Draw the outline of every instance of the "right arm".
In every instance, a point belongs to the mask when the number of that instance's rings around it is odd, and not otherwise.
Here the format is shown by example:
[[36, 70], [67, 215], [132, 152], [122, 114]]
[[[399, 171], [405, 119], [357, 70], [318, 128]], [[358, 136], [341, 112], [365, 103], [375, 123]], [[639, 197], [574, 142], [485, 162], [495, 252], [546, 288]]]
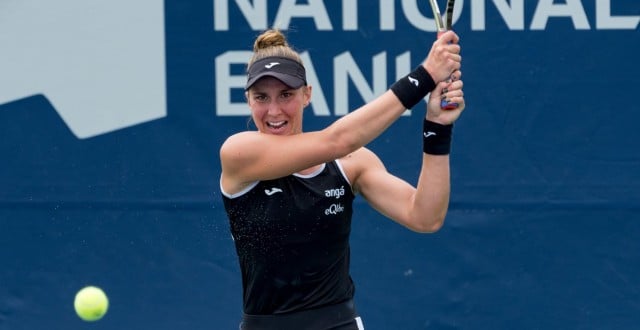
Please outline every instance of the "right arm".
[[[342, 157], [369, 143], [394, 122], [406, 110], [394, 93], [389, 90], [377, 98], [341, 118], [323, 130], [287, 136], [281, 136], [252, 132], [242, 132], [229, 137], [220, 149], [220, 157], [222, 165], [223, 179], [230, 179], [239, 185], [259, 180], [273, 179], [291, 174], [316, 165]], [[458, 37], [450, 30], [435, 41], [426, 59], [422, 64], [436, 83], [447, 79], [452, 72], [460, 67]]]

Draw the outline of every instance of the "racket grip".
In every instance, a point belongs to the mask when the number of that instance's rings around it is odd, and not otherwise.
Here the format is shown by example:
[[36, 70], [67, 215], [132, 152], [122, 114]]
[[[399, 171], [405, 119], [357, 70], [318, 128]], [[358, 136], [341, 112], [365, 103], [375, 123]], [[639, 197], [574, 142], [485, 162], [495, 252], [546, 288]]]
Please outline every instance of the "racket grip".
[[452, 102], [447, 102], [446, 100], [442, 100], [441, 103], [441, 109], [446, 110], [453, 110], [459, 107], [458, 103]]
[[[453, 110], [459, 107], [458, 103], [450, 102], [449, 102], [444, 99], [442, 99], [441, 102], [441, 109], [446, 110]], [[439, 39], [441, 35], [447, 31], [438, 31], [437, 36]], [[448, 81], [451, 81], [451, 77], [450, 77]]]

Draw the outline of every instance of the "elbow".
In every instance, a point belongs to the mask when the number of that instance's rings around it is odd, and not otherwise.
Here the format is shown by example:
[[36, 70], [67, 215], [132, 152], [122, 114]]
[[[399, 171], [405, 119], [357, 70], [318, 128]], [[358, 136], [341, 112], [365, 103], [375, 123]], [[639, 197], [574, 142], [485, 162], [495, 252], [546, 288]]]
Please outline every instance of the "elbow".
[[442, 214], [440, 215], [436, 215], [427, 219], [419, 219], [419, 221], [416, 221], [414, 226], [410, 227], [413, 231], [418, 233], [429, 234], [438, 232], [442, 228], [444, 224], [446, 214]]
[[433, 198], [439, 201], [433, 203], [429, 203], [425, 205], [415, 206], [409, 214], [410, 223], [413, 225], [411, 229], [419, 233], [434, 233], [438, 231], [443, 227], [448, 210], [448, 194], [446, 199]]

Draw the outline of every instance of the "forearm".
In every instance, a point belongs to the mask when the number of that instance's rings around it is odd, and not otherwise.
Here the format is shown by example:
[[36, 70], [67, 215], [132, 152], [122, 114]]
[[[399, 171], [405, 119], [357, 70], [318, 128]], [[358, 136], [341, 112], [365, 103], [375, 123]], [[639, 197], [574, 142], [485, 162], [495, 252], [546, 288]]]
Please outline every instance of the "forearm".
[[354, 150], [365, 145], [379, 135], [404, 113], [406, 109], [410, 109], [418, 103], [430, 92], [436, 87], [435, 82], [428, 72], [422, 66], [418, 66], [415, 70], [399, 80], [391, 86], [389, 90], [371, 102], [342, 118], [329, 128], [333, 131], [333, 135], [337, 140], [346, 142], [349, 149]]
[[412, 212], [413, 222], [424, 232], [434, 232], [440, 229], [447, 213], [450, 195], [450, 172], [449, 155], [437, 155], [423, 154], [423, 162], [413, 202]]
[[377, 137], [404, 113], [405, 109], [397, 98], [391, 91], [387, 91], [376, 99], [364, 105], [360, 108], [339, 119], [331, 125], [328, 129], [331, 135], [335, 141], [342, 141], [346, 147], [351, 152], [367, 144]]
[[420, 175], [413, 202], [412, 215], [413, 221], [428, 232], [433, 232], [438, 230], [442, 225], [447, 212], [450, 193], [450, 170], [449, 157], [451, 146], [451, 141], [453, 130], [453, 124], [445, 125], [439, 124], [426, 119], [423, 122], [423, 160]]

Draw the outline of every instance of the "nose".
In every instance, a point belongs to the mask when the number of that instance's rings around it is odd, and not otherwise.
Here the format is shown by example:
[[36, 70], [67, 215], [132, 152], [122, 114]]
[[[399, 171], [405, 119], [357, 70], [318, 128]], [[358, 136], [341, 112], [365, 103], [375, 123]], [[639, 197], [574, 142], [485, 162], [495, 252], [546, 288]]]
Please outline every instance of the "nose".
[[268, 105], [267, 113], [270, 115], [276, 115], [282, 112], [278, 103], [279, 102], [274, 101], [270, 101]]

